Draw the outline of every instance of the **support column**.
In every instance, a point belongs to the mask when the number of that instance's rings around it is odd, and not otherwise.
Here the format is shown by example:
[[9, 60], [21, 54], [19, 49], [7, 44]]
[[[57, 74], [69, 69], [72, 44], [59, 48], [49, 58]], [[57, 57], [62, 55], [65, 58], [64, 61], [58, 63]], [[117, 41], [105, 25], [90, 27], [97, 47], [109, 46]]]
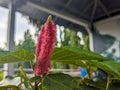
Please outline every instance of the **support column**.
[[89, 46], [91, 51], [94, 51], [94, 47], [93, 40], [93, 33], [91, 31], [90, 27], [86, 27], [87, 33], [88, 31], [89, 39]]
[[118, 44], [118, 53], [117, 57], [120, 57], [120, 40], [117, 40]]
[[[10, 2], [8, 9], [9, 7], [8, 21], [7, 35], [7, 49], [12, 52], [14, 51], [15, 44], [14, 41], [14, 32], [15, 18], [15, 11], [14, 2], [15, 4], [14, 0], [11, 0], [11, 4]], [[11, 63], [7, 64], [5, 64], [4, 67], [4, 72], [5, 76], [12, 76], [14, 73], [14, 65]]]

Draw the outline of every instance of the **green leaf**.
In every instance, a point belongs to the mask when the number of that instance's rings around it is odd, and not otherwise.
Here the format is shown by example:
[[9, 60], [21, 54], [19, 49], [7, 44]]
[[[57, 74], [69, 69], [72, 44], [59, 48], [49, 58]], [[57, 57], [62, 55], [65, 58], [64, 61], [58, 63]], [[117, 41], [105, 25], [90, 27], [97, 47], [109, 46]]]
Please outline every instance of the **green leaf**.
[[91, 63], [99, 68], [100, 68], [109, 74], [113, 75], [114, 76], [119, 79], [120, 79], [120, 64], [110, 60], [108, 61], [104, 61], [100, 62], [96, 61], [90, 61]]
[[54, 61], [65, 63], [70, 64], [79, 65], [77, 66], [87, 67], [86, 64], [85, 64], [82, 62], [83, 60], [86, 61], [91, 64], [99, 68], [100, 68], [109, 74], [114, 75], [112, 76], [116, 76], [115, 77], [120, 79], [120, 66], [119, 64], [114, 62], [114, 61], [109, 60], [106, 58], [100, 55], [93, 52], [89, 52], [89, 51], [82, 50], [78, 48], [68, 47], [70, 48], [66, 47], [64, 48], [56, 48], [51, 59]]
[[51, 60], [64, 63], [77, 65], [78, 66], [87, 67], [87, 65], [82, 61], [85, 60], [87, 61], [92, 60], [100, 60], [98, 61], [108, 60], [108, 59], [100, 55], [93, 52], [88, 52], [90, 51], [83, 50], [79, 48], [69, 47], [65, 47], [61, 48], [56, 48], [53, 53], [53, 55], [51, 59]]
[[[100, 60], [98, 61], [108, 60], [108, 59], [104, 57], [97, 53], [90, 51], [79, 48], [75, 47], [62, 47], [64, 48], [71, 51], [79, 53], [83, 59], [84, 60], [92, 60], [90, 59], [95, 60]], [[87, 56], [87, 57], [86, 58], [86, 56]]]
[[111, 84], [110, 85], [109, 90], [120, 90], [120, 80], [113, 80]]
[[102, 80], [104, 81], [100, 81], [96, 82], [90, 79], [83, 79], [82, 82], [82, 84], [87, 86], [91, 86], [97, 89], [101, 90], [105, 90], [106, 85], [106, 81]]
[[20, 78], [24, 80], [22, 83], [24, 84], [25, 88], [28, 88], [26, 89], [30, 88], [30, 84], [29, 77], [28, 79], [26, 72], [22, 69], [24, 68], [20, 67], [20, 73], [17, 74], [17, 76], [22, 77]]
[[0, 57], [3, 57], [11, 53], [9, 52], [11, 51], [6, 51], [0, 50]]
[[80, 88], [81, 86], [82, 90], [101, 90], [92, 86], [86, 85], [81, 85]]
[[42, 78], [40, 76], [37, 76], [30, 78], [30, 82], [40, 82]]
[[23, 67], [20, 67], [20, 73], [19, 73], [16, 75], [22, 78], [26, 81], [28, 81], [29, 80], [26, 73], [23, 69]]
[[3, 80], [4, 76], [4, 72], [0, 72], [0, 81]]
[[82, 89], [80, 90], [105, 90], [106, 81], [98, 82], [94, 82], [93, 80], [84, 78], [85, 79], [81, 79], [80, 77], [74, 77], [78, 84]]
[[75, 88], [80, 88], [77, 86], [77, 82], [74, 80], [75, 79], [70, 76], [65, 74], [59, 73], [55, 74], [50, 74], [47, 76], [45, 76], [43, 80], [44, 80], [42, 84], [44, 85], [42, 86], [46, 89], [44, 90], [75, 90]]
[[[30, 52], [28, 52], [24, 50], [19, 50], [21, 51], [10, 52], [12, 53], [6, 52], [8, 54], [1, 56], [2, 54], [1, 52], [0, 59], [0, 64], [8, 63], [17, 62], [30, 61], [34, 59], [34, 55], [29, 53]], [[4, 53], [5, 53], [5, 52], [4, 51]]]

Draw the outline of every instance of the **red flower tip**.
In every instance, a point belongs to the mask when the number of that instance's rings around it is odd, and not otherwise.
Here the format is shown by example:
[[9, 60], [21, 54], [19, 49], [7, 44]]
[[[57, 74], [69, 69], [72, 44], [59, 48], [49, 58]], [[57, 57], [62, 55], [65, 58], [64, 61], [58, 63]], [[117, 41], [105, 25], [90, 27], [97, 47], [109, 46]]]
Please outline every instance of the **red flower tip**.
[[44, 26], [45, 27], [41, 27], [41, 32], [38, 37], [38, 40], [36, 48], [36, 54], [35, 52], [36, 56], [36, 60], [35, 71], [35, 75], [38, 76], [43, 76], [49, 73], [50, 67], [51, 66], [50, 61], [51, 56], [54, 49], [54, 47], [56, 36], [56, 28], [54, 23], [51, 18], [51, 16], [49, 16]]

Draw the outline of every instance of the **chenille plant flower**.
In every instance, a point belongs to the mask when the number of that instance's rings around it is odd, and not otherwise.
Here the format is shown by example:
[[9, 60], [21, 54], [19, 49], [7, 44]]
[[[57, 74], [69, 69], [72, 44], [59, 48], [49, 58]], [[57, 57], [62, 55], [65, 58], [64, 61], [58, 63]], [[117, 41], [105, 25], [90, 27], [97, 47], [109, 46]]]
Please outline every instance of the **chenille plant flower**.
[[36, 59], [35, 72], [35, 76], [43, 76], [48, 74], [50, 70], [51, 65], [50, 60], [52, 53], [54, 49], [55, 42], [56, 36], [56, 27], [54, 23], [51, 18], [51, 16], [49, 16], [44, 26], [41, 27], [40, 33], [38, 37], [38, 40], [36, 48], [36, 54], [35, 52]]

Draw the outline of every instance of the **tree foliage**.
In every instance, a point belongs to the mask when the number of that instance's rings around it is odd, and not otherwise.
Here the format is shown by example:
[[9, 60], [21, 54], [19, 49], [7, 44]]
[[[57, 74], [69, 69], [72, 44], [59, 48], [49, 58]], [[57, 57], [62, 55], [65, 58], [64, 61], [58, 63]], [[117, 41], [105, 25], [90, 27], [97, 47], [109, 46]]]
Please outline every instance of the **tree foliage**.
[[29, 30], [28, 30], [24, 33], [24, 37], [23, 41], [19, 41], [18, 45], [16, 45], [16, 50], [20, 50], [23, 49], [30, 52], [30, 53], [34, 53], [35, 51], [35, 41], [32, 37], [32, 35], [31, 35]]

